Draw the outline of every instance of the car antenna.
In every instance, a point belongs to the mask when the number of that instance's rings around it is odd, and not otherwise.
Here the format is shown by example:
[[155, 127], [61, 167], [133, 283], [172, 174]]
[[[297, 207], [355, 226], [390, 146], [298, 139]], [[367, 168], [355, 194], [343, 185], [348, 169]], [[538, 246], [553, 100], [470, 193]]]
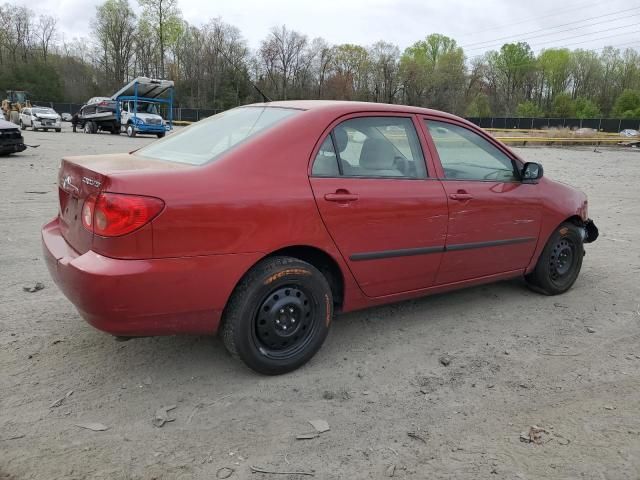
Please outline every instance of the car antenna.
[[272, 99], [267, 96], [250, 78], [246, 71], [240, 69], [227, 55], [221, 47], [218, 50], [226, 61], [232, 65], [237, 71], [241, 72], [241, 74], [245, 76], [247, 80], [259, 94], [262, 98], [265, 103], [272, 102]]

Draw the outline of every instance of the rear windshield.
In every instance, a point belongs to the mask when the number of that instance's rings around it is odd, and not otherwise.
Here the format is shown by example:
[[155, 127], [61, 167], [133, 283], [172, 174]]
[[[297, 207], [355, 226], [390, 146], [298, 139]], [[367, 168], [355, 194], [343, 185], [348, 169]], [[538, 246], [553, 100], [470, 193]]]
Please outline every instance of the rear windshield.
[[196, 165], [201, 165], [214, 160], [222, 154], [238, 144], [273, 126], [279, 122], [300, 112], [299, 110], [274, 107], [242, 107], [226, 111], [199, 122], [160, 141], [155, 142], [139, 150], [134, 154], [146, 157]]

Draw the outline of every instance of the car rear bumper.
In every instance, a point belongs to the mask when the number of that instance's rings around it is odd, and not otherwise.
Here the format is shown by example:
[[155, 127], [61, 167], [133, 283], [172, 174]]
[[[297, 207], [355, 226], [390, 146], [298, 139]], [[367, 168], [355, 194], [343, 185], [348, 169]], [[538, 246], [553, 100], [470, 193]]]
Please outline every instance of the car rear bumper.
[[91, 251], [80, 255], [62, 238], [57, 218], [42, 228], [43, 250], [47, 266], [54, 281], [87, 322], [96, 328], [117, 336], [138, 336], [188, 334], [213, 334], [217, 332], [224, 306], [235, 285], [246, 271], [261, 257], [260, 253], [157, 259], [127, 260], [110, 258]]

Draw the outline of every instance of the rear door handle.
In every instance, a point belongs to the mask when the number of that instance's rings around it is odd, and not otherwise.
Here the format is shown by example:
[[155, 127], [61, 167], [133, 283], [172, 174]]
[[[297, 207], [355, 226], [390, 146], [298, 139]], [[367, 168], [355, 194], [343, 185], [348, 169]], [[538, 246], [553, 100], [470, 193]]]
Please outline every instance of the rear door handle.
[[456, 193], [449, 194], [449, 198], [453, 200], [462, 201], [469, 200], [473, 198], [474, 197], [470, 194], [465, 192], [460, 192]]
[[359, 198], [357, 194], [353, 194], [346, 192], [337, 192], [335, 193], [329, 193], [324, 195], [325, 201], [338, 202], [342, 203], [345, 202], [350, 202], [355, 201]]

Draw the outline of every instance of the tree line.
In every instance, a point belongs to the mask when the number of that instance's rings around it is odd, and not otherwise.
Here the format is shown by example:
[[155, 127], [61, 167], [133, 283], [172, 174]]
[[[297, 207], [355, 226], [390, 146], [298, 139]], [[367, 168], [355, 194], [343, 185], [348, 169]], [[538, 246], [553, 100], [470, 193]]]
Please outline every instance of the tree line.
[[109, 95], [136, 75], [172, 79], [176, 84], [176, 104], [183, 107], [224, 109], [262, 99], [251, 85], [250, 79], [272, 99], [337, 99], [409, 104], [443, 110], [466, 116], [576, 117], [587, 118], [602, 116], [640, 118], [640, 55], [637, 50], [606, 47], [598, 50], [557, 48], [545, 49], [536, 54], [526, 42], [507, 43], [480, 56], [468, 57], [455, 39], [436, 33], [429, 34], [403, 50], [396, 45], [382, 40], [367, 46], [352, 44], [333, 45], [323, 38], [313, 38], [282, 25], [274, 27], [255, 50], [250, 49], [238, 28], [215, 17], [199, 27], [184, 20], [175, 0], [136, 0], [142, 12], [137, 15], [129, 0], [107, 0], [97, 7], [90, 25], [90, 38], [68, 40], [60, 33], [55, 17], [35, 12], [20, 3], [0, 5], [0, 89], [28, 90], [33, 99], [82, 103], [92, 96]]

